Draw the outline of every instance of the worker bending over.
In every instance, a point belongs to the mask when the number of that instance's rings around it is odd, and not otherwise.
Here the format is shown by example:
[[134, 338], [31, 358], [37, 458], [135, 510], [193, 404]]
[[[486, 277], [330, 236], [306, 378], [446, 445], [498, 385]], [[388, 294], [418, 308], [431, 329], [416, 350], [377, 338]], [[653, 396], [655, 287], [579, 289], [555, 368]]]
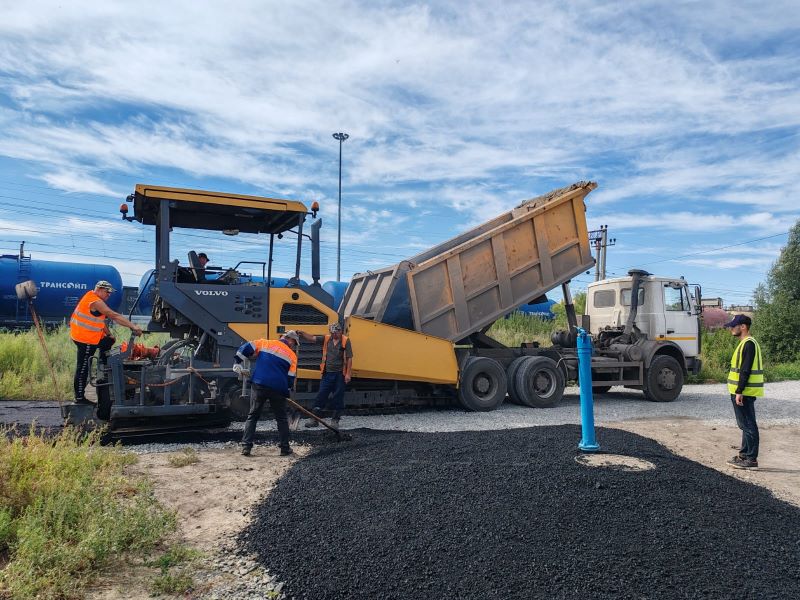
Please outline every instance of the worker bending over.
[[278, 340], [260, 339], [248, 342], [241, 346], [237, 352], [232, 370], [241, 377], [243, 370], [242, 361], [247, 358], [255, 362], [251, 369], [251, 399], [250, 410], [244, 428], [242, 443], [242, 455], [249, 456], [253, 445], [253, 439], [257, 422], [260, 417], [264, 404], [268, 400], [276, 421], [279, 437], [280, 455], [285, 456], [293, 453], [289, 443], [289, 427], [286, 410], [288, 398], [296, 377], [297, 367], [297, 357], [296, 353], [300, 339], [297, 332], [289, 330]]
[[74, 380], [75, 403], [90, 403], [84, 396], [89, 374], [89, 366], [91, 358], [99, 347], [101, 351], [101, 360], [104, 360], [105, 352], [110, 349], [115, 340], [106, 324], [106, 318], [131, 329], [134, 335], [141, 335], [142, 329], [118, 313], [109, 308], [106, 303], [108, 299], [115, 290], [108, 281], [102, 280], [97, 282], [93, 291], [86, 292], [77, 305], [72, 314], [70, 321], [70, 337], [77, 347], [77, 359]]
[[[323, 343], [321, 368], [322, 374], [319, 390], [314, 403], [313, 412], [319, 414], [329, 403], [333, 411], [331, 425], [338, 429], [344, 409], [344, 396], [346, 384], [351, 381], [353, 351], [350, 340], [342, 334], [342, 327], [338, 322], [329, 326], [330, 335], [318, 336], [302, 332], [298, 332], [303, 340], [314, 343]], [[309, 419], [304, 426], [309, 428], [318, 426], [317, 420]]]

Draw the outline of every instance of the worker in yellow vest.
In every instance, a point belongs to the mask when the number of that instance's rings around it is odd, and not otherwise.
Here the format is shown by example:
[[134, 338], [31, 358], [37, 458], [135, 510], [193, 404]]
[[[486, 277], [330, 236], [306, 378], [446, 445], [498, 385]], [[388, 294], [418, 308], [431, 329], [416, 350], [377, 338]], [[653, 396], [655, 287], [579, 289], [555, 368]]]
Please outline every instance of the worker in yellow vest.
[[106, 303], [108, 299], [115, 290], [108, 281], [102, 280], [96, 283], [94, 290], [86, 292], [77, 305], [72, 314], [70, 321], [70, 336], [77, 348], [77, 359], [74, 380], [75, 403], [90, 403], [85, 397], [85, 391], [89, 374], [89, 364], [92, 357], [99, 347], [102, 353], [109, 349], [114, 341], [106, 324], [106, 318], [131, 329], [135, 335], [141, 335], [142, 329], [118, 313], [109, 308]]
[[751, 319], [747, 315], [738, 314], [724, 326], [731, 329], [731, 334], [740, 340], [732, 356], [727, 383], [733, 406], [737, 424], [742, 432], [742, 441], [737, 455], [727, 462], [731, 467], [742, 469], [754, 469], [758, 467], [759, 433], [755, 413], [755, 400], [764, 395], [764, 382], [762, 354], [759, 344], [750, 334]]
[[[321, 378], [319, 390], [314, 403], [313, 412], [318, 414], [329, 405], [333, 412], [330, 424], [338, 429], [344, 409], [344, 397], [346, 385], [351, 381], [353, 352], [351, 343], [348, 337], [343, 335], [342, 328], [338, 322], [329, 326], [329, 334], [324, 336], [318, 336], [299, 331], [300, 338], [308, 342], [322, 344]], [[304, 425], [309, 428], [320, 426], [316, 420], [310, 419]]]

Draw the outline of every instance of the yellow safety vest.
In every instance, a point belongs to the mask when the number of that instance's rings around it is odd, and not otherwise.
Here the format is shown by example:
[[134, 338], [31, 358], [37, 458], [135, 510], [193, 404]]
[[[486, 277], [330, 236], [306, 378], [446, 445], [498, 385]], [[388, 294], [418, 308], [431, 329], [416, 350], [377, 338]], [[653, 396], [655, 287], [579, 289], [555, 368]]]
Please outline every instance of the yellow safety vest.
[[740, 341], [731, 358], [730, 369], [727, 381], [729, 392], [734, 395], [739, 384], [739, 374], [741, 370], [743, 349], [744, 345], [747, 341], [752, 341], [755, 346], [755, 355], [753, 360], [752, 369], [748, 378], [747, 384], [741, 395], [760, 397], [764, 396], [764, 383], [763, 364], [761, 350], [757, 341], [753, 338], [748, 336], [745, 340]]

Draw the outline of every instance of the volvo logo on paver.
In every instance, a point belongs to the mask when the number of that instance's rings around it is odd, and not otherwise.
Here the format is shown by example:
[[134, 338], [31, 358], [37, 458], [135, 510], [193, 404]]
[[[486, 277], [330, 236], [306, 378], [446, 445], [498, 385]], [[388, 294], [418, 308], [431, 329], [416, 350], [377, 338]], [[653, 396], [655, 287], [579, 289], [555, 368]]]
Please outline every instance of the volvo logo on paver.
[[199, 290], [195, 290], [195, 295], [210, 296], [227, 296], [229, 292], [225, 291], [221, 291]]

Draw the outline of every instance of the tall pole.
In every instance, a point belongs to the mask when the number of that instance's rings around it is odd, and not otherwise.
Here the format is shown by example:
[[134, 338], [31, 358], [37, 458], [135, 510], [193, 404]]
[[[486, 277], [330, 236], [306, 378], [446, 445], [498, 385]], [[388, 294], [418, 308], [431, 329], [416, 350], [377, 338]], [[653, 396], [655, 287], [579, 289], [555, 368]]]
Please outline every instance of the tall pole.
[[337, 281], [341, 281], [341, 213], [342, 209], [341, 200], [342, 161], [342, 143], [350, 137], [347, 133], [338, 132], [333, 134], [333, 138], [339, 140], [339, 176], [338, 199], [338, 223], [337, 246]]

